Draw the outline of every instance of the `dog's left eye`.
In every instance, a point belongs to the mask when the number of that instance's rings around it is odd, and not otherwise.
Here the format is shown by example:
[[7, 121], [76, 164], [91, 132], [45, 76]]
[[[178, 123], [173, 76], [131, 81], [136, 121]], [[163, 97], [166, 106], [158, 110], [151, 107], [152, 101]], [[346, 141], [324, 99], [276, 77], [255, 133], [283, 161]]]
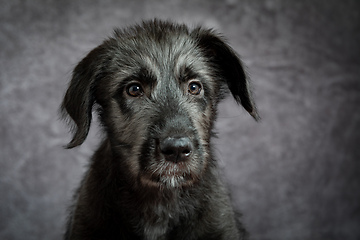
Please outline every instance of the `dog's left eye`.
[[198, 95], [200, 94], [202, 89], [202, 85], [200, 83], [196, 82], [190, 82], [188, 86], [188, 92], [193, 95]]
[[142, 88], [140, 84], [136, 83], [131, 83], [133, 84], [129, 84], [126, 89], [127, 94], [132, 97], [139, 97], [143, 95], [144, 93]]

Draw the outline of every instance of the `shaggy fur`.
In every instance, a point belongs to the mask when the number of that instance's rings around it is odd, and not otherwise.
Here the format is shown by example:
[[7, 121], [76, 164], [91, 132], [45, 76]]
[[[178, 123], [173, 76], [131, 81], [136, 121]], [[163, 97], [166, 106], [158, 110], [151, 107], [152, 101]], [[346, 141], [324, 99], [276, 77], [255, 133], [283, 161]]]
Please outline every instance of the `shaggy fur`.
[[89, 53], [74, 69], [72, 79], [62, 104], [63, 115], [70, 116], [74, 123], [73, 130], [74, 136], [67, 148], [73, 148], [83, 143], [89, 131], [93, 107], [98, 112], [104, 129], [105, 135], [103, 142], [92, 158], [89, 168], [75, 196], [75, 201], [69, 218], [65, 239], [79, 240], [104, 239], [185, 239], [244, 239], [246, 234], [240, 223], [237, 223], [227, 192], [220, 180], [211, 148], [211, 139], [217, 104], [230, 90], [235, 99], [257, 120], [257, 113], [251, 98], [247, 79], [240, 61], [234, 52], [219, 35], [208, 29], [200, 28], [190, 29], [184, 25], [154, 20], [123, 30], [115, 30], [114, 35]]

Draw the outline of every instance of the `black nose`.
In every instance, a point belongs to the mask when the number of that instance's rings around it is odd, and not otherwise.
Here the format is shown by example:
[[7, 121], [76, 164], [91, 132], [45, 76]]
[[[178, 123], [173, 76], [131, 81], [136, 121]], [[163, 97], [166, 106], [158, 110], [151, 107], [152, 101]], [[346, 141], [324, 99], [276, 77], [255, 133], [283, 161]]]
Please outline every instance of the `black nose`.
[[187, 137], [168, 137], [166, 138], [160, 142], [160, 148], [161, 152], [164, 156], [167, 161], [171, 161], [176, 163], [179, 162], [184, 161], [192, 154], [193, 146], [191, 140]]

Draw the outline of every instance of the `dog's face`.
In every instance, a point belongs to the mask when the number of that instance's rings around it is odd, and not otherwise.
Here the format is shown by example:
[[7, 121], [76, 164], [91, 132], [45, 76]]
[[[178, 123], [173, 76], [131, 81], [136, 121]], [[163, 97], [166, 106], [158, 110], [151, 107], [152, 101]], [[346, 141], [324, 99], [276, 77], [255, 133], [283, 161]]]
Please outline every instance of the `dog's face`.
[[210, 162], [210, 140], [212, 128], [216, 113], [216, 106], [229, 88], [235, 98], [253, 117], [257, 118], [257, 114], [251, 98], [244, 72], [239, 59], [227, 44], [211, 31], [198, 28], [191, 31], [183, 25], [174, 25], [169, 23], [154, 21], [123, 31], [115, 30], [115, 35], [87, 55], [74, 70], [73, 77], [63, 103], [63, 110], [67, 112], [76, 124], [74, 137], [69, 147], [80, 145], [86, 138], [91, 123], [91, 114], [94, 103], [98, 104], [98, 110], [114, 155], [115, 164], [128, 179], [141, 185], [171, 188], [188, 186], [199, 180]]

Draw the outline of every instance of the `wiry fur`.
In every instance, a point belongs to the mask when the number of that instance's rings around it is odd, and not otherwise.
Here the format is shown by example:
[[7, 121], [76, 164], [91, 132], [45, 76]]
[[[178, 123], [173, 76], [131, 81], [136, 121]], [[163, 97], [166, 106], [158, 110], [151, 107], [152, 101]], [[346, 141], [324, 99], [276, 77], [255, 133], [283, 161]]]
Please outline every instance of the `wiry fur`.
[[[62, 105], [63, 114], [70, 117], [75, 124], [73, 128], [74, 136], [67, 148], [75, 147], [83, 143], [89, 131], [93, 107], [96, 105], [105, 133], [105, 139], [92, 158], [90, 166], [75, 196], [75, 202], [69, 218], [65, 239], [188, 239], [244, 239], [246, 234], [240, 223], [236, 223], [235, 216], [226, 191], [220, 180], [211, 148], [212, 127], [216, 116], [216, 106], [229, 89], [236, 100], [256, 119], [257, 113], [251, 98], [247, 79], [240, 61], [234, 52], [219, 35], [210, 30], [199, 27], [191, 30], [184, 25], [154, 20], [123, 30], [116, 30], [114, 35], [89, 53], [74, 69], [73, 76]], [[166, 139], [181, 139], [185, 139], [190, 152], [180, 161], [170, 161], [162, 147]], [[134, 82], [142, 87], [143, 95], [136, 97], [130, 96], [127, 89]], [[201, 87], [200, 94], [190, 94], [188, 87], [193, 81]]]

